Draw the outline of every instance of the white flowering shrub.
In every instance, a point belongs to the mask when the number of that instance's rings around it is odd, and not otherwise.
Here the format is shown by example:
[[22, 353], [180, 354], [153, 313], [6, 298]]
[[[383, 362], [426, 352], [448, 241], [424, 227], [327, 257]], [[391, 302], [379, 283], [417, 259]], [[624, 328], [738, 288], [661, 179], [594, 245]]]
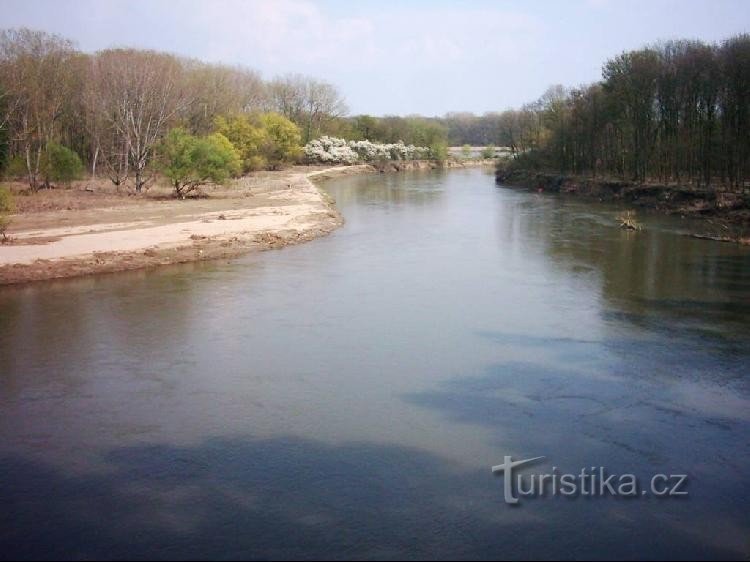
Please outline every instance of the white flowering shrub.
[[360, 141], [348, 141], [339, 138], [324, 136], [318, 139], [309, 142], [304, 148], [304, 153], [307, 160], [311, 162], [326, 163], [351, 164], [359, 162], [371, 162], [387, 160], [410, 160], [428, 158], [430, 154], [429, 148], [406, 145], [402, 142], [391, 144], [374, 143], [366, 140]]
[[333, 137], [324, 136], [307, 143], [304, 148], [304, 154], [307, 160], [312, 162], [327, 163], [352, 164], [356, 163], [359, 159], [357, 152], [355, 152], [346, 140]]

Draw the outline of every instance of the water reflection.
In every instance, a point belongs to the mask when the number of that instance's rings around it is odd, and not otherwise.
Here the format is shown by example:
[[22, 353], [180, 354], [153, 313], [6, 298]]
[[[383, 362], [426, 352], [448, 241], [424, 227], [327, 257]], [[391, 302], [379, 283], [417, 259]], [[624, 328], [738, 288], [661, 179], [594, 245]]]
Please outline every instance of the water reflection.
[[[750, 453], [748, 251], [681, 237], [673, 220], [648, 216], [648, 230], [631, 237], [616, 228], [614, 208], [496, 188], [490, 175], [477, 171], [350, 177], [325, 184], [348, 220], [346, 226], [329, 237], [304, 245], [233, 260], [0, 291], [0, 500], [8, 507], [0, 518], [0, 547], [7, 557], [331, 557], [562, 557], [743, 557], [747, 554]], [[661, 470], [689, 472], [691, 497], [685, 502], [531, 499], [519, 510], [502, 505], [501, 483], [488, 470], [506, 454], [549, 457], [549, 464], [571, 471], [593, 464], [647, 476]]]

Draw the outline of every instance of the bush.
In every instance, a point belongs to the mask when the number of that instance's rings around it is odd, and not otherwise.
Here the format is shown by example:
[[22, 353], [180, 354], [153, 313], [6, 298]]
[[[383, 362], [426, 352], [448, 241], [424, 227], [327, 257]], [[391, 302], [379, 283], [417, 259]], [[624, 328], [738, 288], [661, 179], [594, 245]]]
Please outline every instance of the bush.
[[58, 182], [69, 183], [74, 180], [81, 178], [84, 168], [80, 158], [75, 152], [64, 146], [57, 143], [49, 143], [45, 152], [43, 153], [40, 165], [40, 172], [46, 187], [50, 186], [51, 182]]
[[290, 120], [277, 113], [267, 113], [260, 116], [260, 122], [264, 131], [265, 141], [263, 148], [263, 155], [267, 163], [274, 169], [284, 163], [291, 162], [297, 159], [301, 152], [301, 134], [299, 128]]
[[481, 152], [481, 157], [484, 159], [491, 159], [495, 158], [496, 154], [496, 148], [494, 144], [490, 144], [483, 148]]
[[0, 234], [2, 237], [3, 241], [7, 240], [7, 229], [11, 222], [11, 216], [15, 211], [15, 207], [12, 194], [8, 188], [0, 186]]
[[26, 178], [28, 173], [25, 157], [21, 155], [16, 155], [8, 160], [5, 170], [5, 177], [8, 178], [17, 179]]
[[284, 163], [296, 161], [300, 153], [301, 134], [299, 128], [293, 122], [279, 114], [271, 112], [263, 114], [249, 115], [244, 114], [226, 117], [218, 117], [215, 121], [215, 128], [217, 132], [225, 136], [239, 152], [242, 162], [243, 171], [248, 172], [269, 167], [274, 169]]
[[264, 168], [268, 165], [263, 150], [268, 142], [268, 136], [262, 127], [252, 123], [249, 115], [238, 115], [226, 117], [220, 116], [215, 119], [215, 131], [228, 139], [237, 151], [241, 160], [242, 172], [248, 172]]
[[448, 148], [446, 144], [442, 142], [437, 142], [432, 144], [429, 149], [430, 157], [434, 160], [441, 163], [446, 161], [448, 158]]
[[388, 144], [374, 143], [366, 140], [356, 141], [349, 141], [339, 138], [324, 136], [318, 139], [309, 142], [304, 148], [304, 153], [308, 162], [347, 164], [353, 164], [360, 161], [367, 162], [380, 162], [392, 160], [411, 160], [428, 157], [430, 151], [426, 148], [406, 145], [402, 142]]
[[188, 193], [209, 182], [218, 183], [223, 183], [231, 176], [239, 174], [241, 167], [241, 162], [239, 153], [232, 144], [224, 135], [217, 133], [201, 138], [189, 134], [183, 129], [178, 128], [170, 131], [162, 144], [161, 151], [165, 174], [171, 181], [175, 191], [175, 195], [184, 199]]

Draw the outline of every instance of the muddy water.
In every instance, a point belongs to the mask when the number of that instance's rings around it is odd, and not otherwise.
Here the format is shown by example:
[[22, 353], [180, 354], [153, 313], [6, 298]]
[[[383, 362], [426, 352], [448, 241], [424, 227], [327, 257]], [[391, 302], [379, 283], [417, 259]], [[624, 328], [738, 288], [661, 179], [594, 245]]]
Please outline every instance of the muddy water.
[[[105, 558], [400, 558], [638, 558], [642, 557], [747, 558], [750, 548], [750, 252], [734, 246], [686, 238], [680, 220], [644, 215], [645, 231], [627, 234], [615, 226], [615, 208], [496, 187], [490, 174], [468, 171], [341, 178], [324, 184], [346, 217], [347, 225], [326, 239], [233, 261], [0, 290], [0, 557]], [[505, 458], [546, 457], [520, 473], [579, 473], [583, 467], [604, 467], [607, 473], [632, 474], [648, 489], [653, 474], [687, 474], [687, 496], [590, 497], [523, 497], [516, 507], [504, 503], [504, 479], [490, 472]]]

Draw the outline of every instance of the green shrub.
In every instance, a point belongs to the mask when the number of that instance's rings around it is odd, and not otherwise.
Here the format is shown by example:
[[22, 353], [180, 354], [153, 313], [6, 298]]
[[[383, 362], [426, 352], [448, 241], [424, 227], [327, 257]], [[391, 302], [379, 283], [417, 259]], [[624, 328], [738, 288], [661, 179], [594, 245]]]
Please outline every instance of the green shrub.
[[430, 158], [440, 163], [445, 162], [448, 158], [448, 148], [446, 143], [440, 142], [436, 142], [429, 146]]
[[496, 148], [494, 144], [490, 144], [483, 148], [481, 152], [481, 157], [484, 159], [491, 159], [495, 158], [496, 154]]
[[301, 134], [298, 126], [288, 119], [278, 113], [270, 113], [250, 115], [244, 114], [232, 116], [220, 116], [215, 121], [215, 130], [229, 139], [240, 155], [243, 171], [248, 172], [270, 167], [274, 169], [282, 164], [296, 160], [301, 155]]
[[84, 168], [80, 158], [74, 151], [58, 143], [49, 143], [45, 152], [43, 153], [40, 165], [40, 172], [46, 187], [50, 186], [51, 182], [56, 182], [69, 183], [74, 180], [82, 178]]
[[26, 179], [28, 172], [25, 158], [21, 155], [16, 155], [8, 160], [5, 170], [5, 177], [11, 179]]
[[268, 141], [266, 131], [261, 127], [251, 122], [250, 116], [246, 115], [235, 115], [237, 116], [217, 117], [215, 121], [215, 131], [227, 138], [238, 152], [241, 160], [243, 173], [264, 168], [268, 165], [262, 150]]
[[230, 177], [239, 173], [241, 169], [240, 157], [238, 152], [232, 144], [224, 135], [217, 133], [201, 138], [189, 134], [184, 129], [176, 128], [169, 132], [162, 144], [161, 151], [164, 173], [171, 180], [176, 196], [183, 198], [192, 191], [209, 182], [222, 183]]
[[279, 114], [273, 112], [264, 114], [260, 116], [260, 122], [265, 132], [266, 142], [263, 148], [263, 152], [267, 162], [272, 168], [276, 168], [281, 164], [294, 161], [301, 155], [301, 133], [296, 124]]
[[0, 186], [0, 234], [2, 237], [3, 241], [7, 240], [7, 229], [11, 222], [11, 216], [15, 211], [15, 206], [12, 194], [8, 188]]

